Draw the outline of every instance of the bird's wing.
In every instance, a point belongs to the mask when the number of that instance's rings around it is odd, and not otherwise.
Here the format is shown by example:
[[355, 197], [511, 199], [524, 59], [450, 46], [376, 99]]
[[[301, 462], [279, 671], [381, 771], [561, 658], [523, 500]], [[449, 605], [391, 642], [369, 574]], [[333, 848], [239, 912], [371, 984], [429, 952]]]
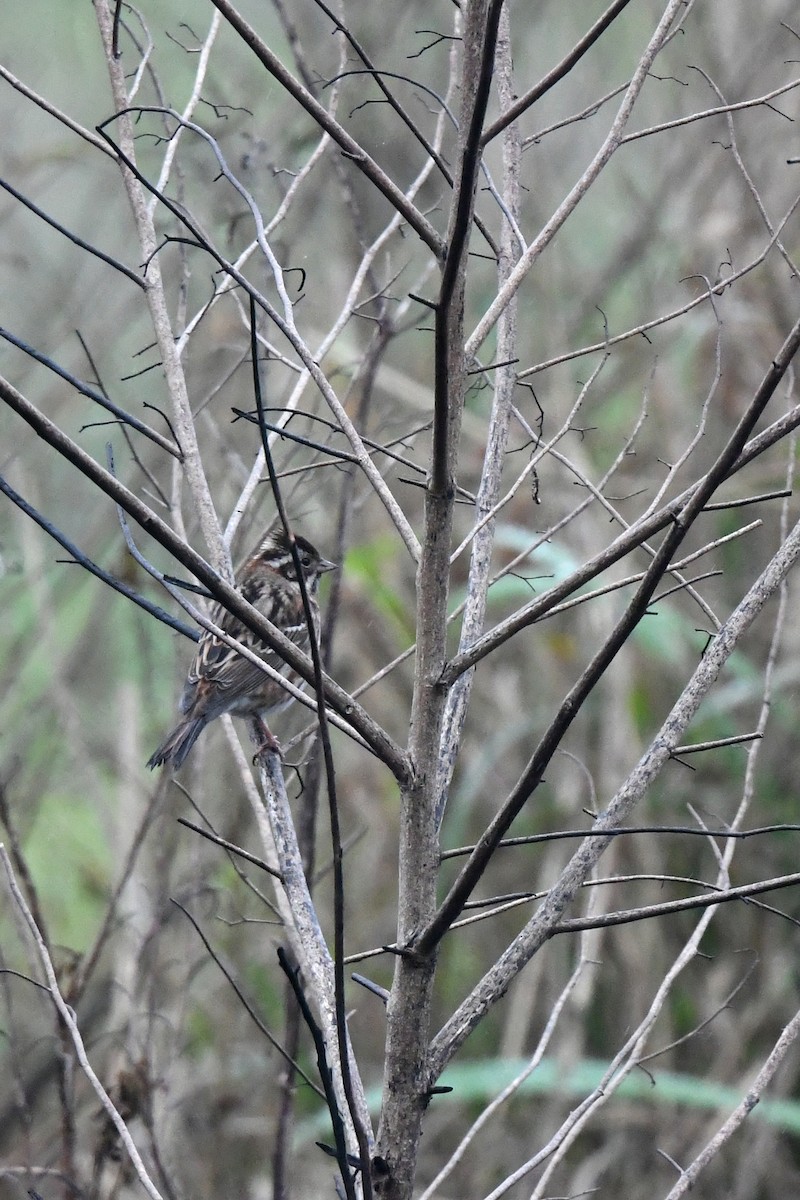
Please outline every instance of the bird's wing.
[[[246, 696], [264, 684], [265, 674], [255, 665], [211, 633], [207, 633], [201, 638], [196, 655], [188, 674], [180, 707], [185, 714], [193, 705], [199, 683], [203, 681], [204, 709], [210, 711], [216, 708], [213, 697], [218, 698], [220, 711], [224, 711], [233, 696]], [[211, 619], [233, 637], [249, 648], [264, 661], [284, 675], [289, 669], [280, 656], [223, 609], [215, 608], [211, 614]], [[305, 651], [308, 647], [308, 629], [304, 622], [283, 628], [282, 632], [293, 642]]]

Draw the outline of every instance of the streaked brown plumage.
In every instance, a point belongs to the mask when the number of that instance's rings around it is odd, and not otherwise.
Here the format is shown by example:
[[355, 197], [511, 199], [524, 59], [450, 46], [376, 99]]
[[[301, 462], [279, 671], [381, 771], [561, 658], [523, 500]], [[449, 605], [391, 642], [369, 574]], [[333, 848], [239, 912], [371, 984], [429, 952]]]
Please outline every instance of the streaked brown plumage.
[[[179, 769], [204, 727], [224, 713], [262, 720], [265, 747], [277, 748], [277, 744], [263, 717], [279, 710], [291, 703], [291, 696], [275, 681], [208, 631], [202, 636], [187, 678], [179, 706], [184, 717], [146, 763], [151, 769], [166, 763]], [[282, 529], [269, 534], [243, 565], [236, 579], [236, 586], [246, 599], [301, 649], [308, 651], [309, 636], [289, 541]], [[218, 604], [208, 614], [213, 622], [295, 683], [297, 678], [279, 657]], [[317, 633], [319, 628], [319, 610], [316, 598], [321, 575], [337, 565], [321, 557], [311, 543], [298, 535], [295, 540]]]

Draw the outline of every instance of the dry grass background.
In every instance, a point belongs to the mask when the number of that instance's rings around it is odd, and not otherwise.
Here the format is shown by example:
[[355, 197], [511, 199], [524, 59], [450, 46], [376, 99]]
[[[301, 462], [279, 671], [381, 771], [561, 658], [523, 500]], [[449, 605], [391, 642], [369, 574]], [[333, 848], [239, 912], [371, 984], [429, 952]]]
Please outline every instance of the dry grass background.
[[[65, 979], [92, 942], [142, 815], [157, 795], [131, 883], [79, 1015], [93, 1059], [108, 1070], [147, 1047], [163, 1149], [185, 1196], [266, 1196], [281, 1066], [170, 897], [188, 904], [278, 1037], [284, 1022], [272, 914], [219, 853], [174, 822], [207, 818], [224, 838], [255, 849], [252, 820], [220, 726], [206, 733], [177, 786], [150, 776], [142, 765], [170, 721], [190, 646], [82, 572], [18, 511], [2, 505], [0, 783], [22, 841]], [[520, 304], [520, 371], [600, 340], [681, 305], [710, 280], [760, 255], [769, 236], [735, 163], [722, 117], [625, 147], [538, 265]], [[84, 379], [93, 374], [74, 331], [79, 330], [113, 399], [132, 411], [167, 407], [140, 291], [5, 197], [0, 200], [3, 325]], [[697, 958], [675, 984], [652, 1037], [652, 1048], [674, 1044], [650, 1068], [742, 1090], [797, 1005], [796, 925], [749, 905], [720, 910]], [[689, 914], [549, 943], [462, 1052], [462, 1060], [495, 1068], [530, 1053], [581, 951], [589, 961], [550, 1052], [560, 1079], [584, 1062], [609, 1059], [650, 1004], [655, 988], [698, 918]], [[659, 604], [604, 677], [513, 833], [580, 827], [583, 809], [602, 808], [654, 733], [701, 653], [709, 625], [687, 595]], [[622, 449], [647, 400], [646, 422], [608, 490], [631, 518], [690, 437], [714, 378], [717, 325], [707, 303], [679, 321], [614, 347], [563, 450], [594, 481]], [[614, 594], [526, 631], [481, 665], [446, 819], [445, 847], [473, 841], [524, 767], [536, 735], [620, 609]], [[791, 78], [800, 43], [790, 29], [793, 5], [698, 3], [643, 94], [637, 128], [716, 105], [700, 65], [733, 102], [767, 92]], [[132, 227], [115, 167], [3, 83], [4, 177], [69, 228], [135, 267]], [[570, 1148], [551, 1193], [646, 1199], [667, 1193], [676, 1171], [655, 1149], [686, 1163], [727, 1111], [672, 1101], [667, 1083], [636, 1099], [617, 1098]], [[331, 667], [344, 688], [356, 687], [413, 642], [414, 573], [370, 488], [355, 481]], [[213, 55], [201, 119], [269, 214], [314, 143], [308, 123], [224, 29]], [[357, 177], [358, 221], [342, 183], [342, 163], [330, 152], [299, 195], [274, 243], [280, 260], [305, 272], [297, 318], [312, 345], [338, 313], [366, 239], [387, 221], [386, 205]], [[380, 443], [403, 437], [406, 452], [424, 465], [431, 405], [431, 332], [420, 308], [387, 347], [368, 390], [357, 372], [375, 328], [374, 309], [349, 323], [322, 365], [364, 430]], [[383, 769], [334, 734], [347, 856], [348, 950], [376, 947], [394, 938], [397, 792]], [[4, 1166], [58, 1165], [59, 1123], [49, 1002], [24, 980], [4, 973], [0, 1149]], [[188, 376], [205, 463], [223, 521], [236, 502], [258, 447], [254, 426], [231, 420], [231, 407], [252, 408], [247, 332], [231, 301], [214, 309], [190, 345]], [[0, 15], [4, 65], [90, 128], [111, 112], [91, 6], [11, 2]], [[723, 370], [692, 472], [719, 447], [797, 312], [797, 278], [777, 251], [717, 301]], [[8, 413], [2, 413], [2, 474], [95, 559], [162, 603], [153, 584], [127, 557], [114, 511]], [[481, 1197], [548, 1138], [577, 1099], [558, 1086], [517, 1097], [442, 1188], [442, 1197]], [[758, 760], [751, 825], [796, 821], [797, 638], [793, 582], [766, 738]], [[793, 1194], [800, 1184], [797, 1133], [754, 1118], [701, 1178], [698, 1196], [766, 1200]], [[742, 793], [747, 747], [735, 746], [666, 770], [639, 816], [644, 823], [690, 824], [689, 803], [714, 827], [731, 818]], [[440, 89], [448, 45], [411, 57], [449, 17], [446, 4], [352, 5], [347, 17], [376, 61]], [[523, 118], [525, 138], [575, 113], [626, 80], [657, 6], [632, 5], [574, 74]], [[736, 118], [740, 152], [773, 221], [797, 196], [797, 92]], [[523, 227], [531, 237], [578, 176], [604, 128], [603, 111], [534, 141], [523, 154]], [[122, 479], [148, 489], [115, 428], [98, 427], [99, 411], [30, 359], [5, 345], [2, 371], [100, 460], [111, 437]], [[761, 528], [719, 550], [702, 595], [724, 616], [777, 547], [780, 506], [773, 502], [704, 517], [703, 541], [760, 518]], [[747, 638], [692, 730], [693, 741], [750, 731], [758, 722], [774, 605]], [[595, 504], [490, 595], [489, 624], [611, 540], [609, 516]], [[324, 550], [332, 549], [345, 471], [285, 442], [277, 451], [292, 520]], [[567, 51], [602, 5], [563, 6], [555, 0], [513, 13], [520, 92]], [[560, 462], [546, 458], [538, 472], [538, 504], [525, 486], [500, 516], [497, 566], [573, 509], [583, 489]], [[251, 238], [247, 215], [199, 145], [187, 143], [175, 189], [232, 256]], [[434, 1026], [438, 1027], [525, 919], [515, 911], [450, 936], [442, 953]], [[152, 0], [141, 9], [154, 40], [153, 64], [171, 104], [183, 104], [194, 63], [182, 47], [203, 34], [211, 13], [179, 0]], [[624, 838], [603, 859], [602, 875], [714, 876], [715, 860], [706, 840], [677, 836]], [[422, 158], [360, 76], [343, 83], [338, 117], [405, 184]], [[502, 852], [484, 880], [482, 895], [546, 889], [570, 853], [569, 842]], [[428, 1183], [485, 1100], [485, 1078], [431, 1106], [419, 1176]], [[569, 360], [531, 376], [546, 438], [562, 421], [600, 357]], [[353, 986], [351, 1028], [367, 1085], [380, 1083], [384, 1017], [378, 1000]], [[736, 851], [734, 883], [795, 870], [797, 834], [755, 839]], [[338, 72], [339, 42], [312, 3], [289, 6], [308, 60], [321, 80]], [[179, 289], [185, 247], [169, 246], [160, 257], [176, 312], [193, 313], [212, 293], [209, 262], [191, 254], [185, 291]], [[402, 743], [408, 728], [412, 670], [407, 662], [367, 693], [368, 709]], [[477, 382], [467, 400], [459, 483], [474, 492], [480, 476], [490, 389]], [[410, 238], [378, 263], [377, 279], [402, 300], [426, 263]], [[330, 1194], [330, 1170], [301, 1121], [295, 1196]], [[643, 880], [595, 889], [599, 911], [666, 899], [667, 884]], [[743, 496], [784, 486], [787, 454], [778, 447], [731, 487]], [[31, 972], [24, 935], [4, 902], [0, 943], [4, 966]], [[273, 514], [267, 485], [258, 487], [235, 545], [243, 553]], [[99, 1128], [87, 1087], [76, 1079], [80, 1159], [90, 1159]], [[473, 324], [493, 295], [493, 268], [476, 262], [467, 297]], [[386, 473], [413, 526], [420, 530], [422, 492], [390, 465]], [[274, 10], [242, 5], [285, 57], [290, 53]], [[293, 376], [274, 361], [265, 369], [269, 403], [284, 404]], [[784, 1064], [770, 1095], [794, 1098], [800, 1069], [796, 1054]], [[162, 455], [145, 448], [142, 459], [167, 492], [172, 484]], [[156, 172], [164, 145], [139, 140], [142, 166]], [[442, 194], [432, 182], [418, 205], [440, 220]], [[360, 969], [389, 987], [392, 963], [381, 958]], [[1, 1195], [15, 1198], [31, 1180], [6, 1174]], [[532, 425], [539, 416], [532, 395], [520, 388], [518, 404]], [[32, 1183], [46, 1200], [64, 1186], [48, 1177]], [[467, 563], [454, 566], [453, 600], [462, 597]], [[301, 1089], [298, 1110], [308, 1121], [319, 1105]], [[427, 100], [417, 92], [406, 103], [428, 124]], [[328, 859], [326, 819], [320, 817], [318, 864]], [[321, 875], [317, 897], [326, 922], [329, 876]], [[278, 729], [284, 739], [304, 722], [296, 711]], [[523, 465], [527, 438], [518, 427], [511, 441]], [[473, 524], [468, 507], [456, 518], [458, 540]], [[797, 220], [785, 229], [786, 251], [797, 250]], [[774, 902], [796, 916], [792, 891]], [[322, 411], [310, 390], [303, 407]], [[487, 158], [499, 174], [499, 146]], [[496, 222], [489, 198], [478, 208]]]

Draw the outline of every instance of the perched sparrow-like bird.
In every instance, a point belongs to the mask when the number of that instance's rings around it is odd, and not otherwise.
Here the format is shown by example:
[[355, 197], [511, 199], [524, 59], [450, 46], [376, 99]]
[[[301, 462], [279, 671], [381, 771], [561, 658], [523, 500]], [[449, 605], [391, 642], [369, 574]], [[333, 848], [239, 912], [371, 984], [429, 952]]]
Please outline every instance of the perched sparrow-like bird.
[[[259, 719], [263, 728], [263, 748], [277, 749], [277, 743], [263, 718], [268, 713], [281, 710], [293, 699], [277, 682], [208, 631], [201, 638], [185, 684], [179, 707], [184, 717], [146, 763], [152, 769], [167, 762], [179, 769], [204, 727], [224, 713]], [[309, 634], [289, 541], [283, 529], [268, 534], [256, 551], [245, 562], [234, 583], [243, 596], [302, 650], [309, 650]], [[295, 683], [298, 679], [283, 660], [218, 604], [208, 614], [213, 622]], [[295, 541], [317, 634], [319, 630], [319, 608], [316, 598], [321, 575], [335, 568], [336, 564], [323, 558], [306, 539], [297, 535]]]

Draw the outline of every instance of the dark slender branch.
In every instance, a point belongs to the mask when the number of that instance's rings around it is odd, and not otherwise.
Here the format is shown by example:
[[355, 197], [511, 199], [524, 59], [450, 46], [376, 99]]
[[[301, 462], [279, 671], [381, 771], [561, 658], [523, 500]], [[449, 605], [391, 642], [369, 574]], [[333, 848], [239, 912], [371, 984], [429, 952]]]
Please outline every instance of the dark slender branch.
[[114, 60], [118, 60], [121, 55], [119, 47], [119, 31], [121, 20], [121, 12], [123, 0], [115, 0], [114, 8], [112, 34], [112, 55]]
[[299, 1063], [288, 1055], [280, 1043], [263, 1023], [243, 992], [236, 980], [213, 948], [198, 922], [183, 904], [171, 896], [171, 901], [186, 917], [197, 932], [210, 956], [229, 982], [242, 1006], [261, 1033], [285, 1061], [305, 1082], [323, 1101], [327, 1097], [302, 1068]]
[[346, 463], [358, 463], [357, 456], [347, 451], [341, 451], [291, 431], [286, 427], [275, 425], [266, 421], [265, 415], [268, 409], [262, 409], [263, 420], [259, 420], [259, 414], [249, 412], [233, 407], [231, 410], [236, 418], [248, 421], [262, 428], [268, 433], [275, 433], [279, 438], [287, 440], [297, 445], [326, 454], [332, 459], [338, 459]]
[[75, 564], [83, 568], [163, 623], [178, 632], [196, 641], [200, 638], [196, 631], [141, 595], [128, 585], [116, 578], [92, 561], [64, 534], [26, 501], [0, 475], [0, 490], [28, 516], [33, 520], [67, 551]]
[[99, 150], [110, 159], [115, 157], [113, 151], [95, 134], [82, 126], [70, 116], [61, 110], [18, 78], [12, 74], [4, 64], [0, 63], [0, 79], [4, 80], [36, 106], [81, 138], [94, 148]]
[[[343, 858], [334, 762], [326, 711], [322, 664], [318, 638], [301, 562], [283, 501], [273, 460], [265, 418], [258, 365], [257, 316], [255, 304], [251, 297], [250, 308], [251, 350], [253, 370], [253, 382], [259, 428], [272, 491], [280, 521], [289, 541], [297, 581], [300, 589], [314, 675], [314, 688], [317, 701], [317, 719], [326, 777], [332, 845], [334, 893], [334, 950], [333, 959], [335, 1016], [343, 1089], [346, 1098], [362, 1161], [369, 1162], [370, 1150], [367, 1134], [363, 1128], [354, 1094], [349, 1051], [345, 1000], [344, 959], [344, 883], [342, 869]], [[364, 1200], [371, 1200], [372, 1191], [369, 1171], [364, 1171]]]
[[[165, 508], [169, 508], [169, 503], [160, 483], [139, 456], [136, 446], [126, 425], [121, 424], [120, 431], [130, 454], [140, 471], [148, 481], [156, 497], [160, 499]], [[101, 378], [95, 359], [82, 333], [76, 328], [76, 336], [94, 375], [97, 386], [108, 401], [108, 389]], [[158, 408], [154, 408], [144, 401], [142, 408], [151, 408], [166, 420], [169, 431], [178, 444], [174, 429], [168, 418]]]
[[[53, 447], [93, 483], [117, 503], [155, 540], [166, 549], [206, 587], [209, 593], [273, 650], [306, 681], [313, 683], [314, 675], [310, 659], [229, 584], [165, 522], [134, 494], [98, 463], [4, 379], [0, 378], [0, 398], [32, 427], [39, 437]], [[327, 703], [359, 733], [377, 756], [388, 766], [401, 784], [409, 777], [410, 765], [406, 754], [344, 689], [326, 675], [324, 680]]]
[[[442, 98], [430, 88], [408, 77], [395, 72], [381, 70], [375, 66], [360, 43], [323, 0], [315, 0], [316, 5], [323, 10], [339, 32], [343, 34], [364, 64], [366, 71], [375, 81], [390, 106], [400, 118], [427, 154], [433, 161], [447, 183], [452, 187], [453, 181], [452, 173], [442, 156], [423, 134], [417, 122], [413, 120], [384, 82], [387, 77], [400, 79], [432, 96], [445, 108]], [[475, 223], [495, 256], [498, 256], [498, 248], [486, 225], [476, 214], [474, 217]], [[344, 75], [352, 75], [358, 72], [348, 71]]]
[[390, 996], [390, 992], [373, 981], [357, 973], [352, 973], [351, 977], [353, 981], [381, 999], [384, 1004], [388, 1003]]
[[762, 414], [800, 347], [800, 324], [798, 320], [765, 375], [752, 400], [711, 469], [674, 514], [673, 521], [634, 596], [614, 629], [564, 699], [518, 782], [485, 831], [433, 919], [414, 941], [414, 949], [421, 955], [429, 954], [442, 939], [480, 878], [503, 836], [543, 778], [543, 773], [583, 704], [646, 612], [653, 594], [677, 549], [713, 494], [730, 472], [744, 450], [749, 435]]
[[[265, 422], [265, 428], [283, 438], [329, 455], [344, 462], [358, 464], [357, 456], [347, 451], [337, 450], [327, 445], [291, 432], [287, 426], [278, 426]], [[392, 450], [389, 445], [375, 441], [362, 435], [361, 440], [366, 447], [378, 454], [384, 455], [391, 460], [420, 474], [425, 475], [425, 468], [407, 457]], [[341, 430], [335, 422], [326, 419], [318, 414], [306, 413], [295, 410], [292, 415], [302, 416], [321, 424], [341, 435]], [[258, 414], [233, 407], [231, 410], [236, 418], [246, 420], [258, 425]], [[471, 503], [474, 503], [474, 495], [464, 488], [458, 486], [457, 493]], [[393, 441], [403, 442], [421, 431], [415, 430]], [[286, 411], [285, 409], [272, 409], [266, 406], [263, 412]], [[429, 427], [427, 422], [424, 428]]]
[[625, 924], [679, 912], [721, 904], [800, 884], [800, 872], [756, 883], [737, 887], [702, 896], [670, 901], [640, 908], [574, 919], [553, 925], [548, 932], [548, 938], [561, 933], [570, 933]]
[[[48, 995], [50, 994], [50, 990], [47, 984], [39, 981], [19, 971], [3, 966], [0, 970], [0, 975], [6, 977], [17, 978]], [[52, 1173], [57, 1175], [57, 1172]], [[76, 1187], [76, 1194], [78, 1190]]]
[[628, 4], [631, 0], [615, 0], [564, 59], [488, 127], [483, 133], [481, 140], [482, 147], [495, 137], [570, 72], [576, 64], [599, 38]]
[[[279, 964], [287, 977], [297, 1000], [304, 1020], [311, 1034], [316, 1051], [318, 1068], [324, 1091], [324, 1096], [331, 1119], [336, 1149], [335, 1156], [339, 1165], [348, 1200], [357, 1200], [349, 1163], [344, 1126], [337, 1104], [331, 1071], [328, 1064], [324, 1037], [320, 1028], [314, 1018], [300, 982], [298, 970], [291, 965], [284, 949], [280, 946], [277, 951]], [[365, 1163], [364, 1178], [369, 1174], [369, 1167]]]
[[480, 136], [490, 95], [499, 20], [503, 0], [491, 0], [487, 17], [479, 76], [468, 128], [465, 132], [463, 151], [455, 193], [455, 205], [435, 315], [435, 388], [432, 457], [430, 488], [435, 496], [446, 496], [451, 491], [449, 434], [452, 418], [450, 399], [452, 389], [450, 343], [451, 308], [459, 279], [463, 270], [463, 260], [470, 228], [475, 186], [481, 159]]
[[[444, 110], [457, 130], [459, 126], [440, 94], [433, 89], [398, 72], [384, 71], [373, 68], [368, 70], [351, 70], [342, 72], [333, 79], [331, 83], [350, 76], [369, 75], [382, 84], [382, 77], [398, 79], [403, 81], [434, 98]], [[495, 240], [484, 221], [477, 212], [473, 211], [470, 219], [483, 236], [492, 254], [484, 257], [492, 257], [496, 260], [500, 253]], [[440, 169], [447, 183], [453, 185], [453, 177], [440, 155], [423, 138], [423, 143], [429, 151], [430, 156]], [[488, 188], [501, 210], [506, 213], [504, 201], [495, 188], [485, 164], [481, 163], [481, 168], [487, 180]]]
[[282, 873], [269, 865], [263, 859], [228, 841], [210, 830], [205, 829], [182, 817], [177, 817], [177, 822], [234, 855], [247, 861], [279, 880], [283, 879]]
[[84, 240], [51, 217], [6, 181], [0, 178], [0, 185], [37, 216], [71, 241], [81, 249], [88, 252], [130, 279], [139, 287], [146, 291], [147, 285], [143, 278], [121, 263]]
[[[650, 825], [618, 827], [604, 830], [564, 830], [502, 839], [497, 848], [511, 848], [549, 842], [597, 837], [610, 838], [632, 835], [670, 834], [686, 836], [740, 840], [777, 833], [800, 832], [800, 824], [776, 824], [747, 830], [719, 829], [703, 829], [692, 826], [666, 826]], [[471, 845], [444, 851], [441, 856], [442, 861], [471, 854], [476, 846]]]
[[0, 336], [65, 380], [80, 393], [113, 414], [120, 421], [141, 433], [179, 460], [182, 456], [180, 448], [162, 435], [115, 404], [106, 397], [80, 380], [54, 361], [4, 328], [0, 326]]

